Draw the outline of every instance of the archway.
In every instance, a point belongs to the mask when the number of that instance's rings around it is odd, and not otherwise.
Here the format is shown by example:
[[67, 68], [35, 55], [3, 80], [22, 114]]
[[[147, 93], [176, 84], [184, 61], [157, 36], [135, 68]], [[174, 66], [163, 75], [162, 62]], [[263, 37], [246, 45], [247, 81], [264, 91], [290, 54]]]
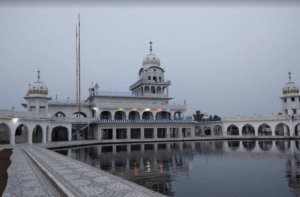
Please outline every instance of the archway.
[[158, 86], [157, 89], [157, 94], [161, 94], [162, 90], [160, 86]]
[[151, 94], [155, 94], [156, 93], [155, 88], [154, 86], [151, 86]]
[[214, 128], [214, 135], [222, 135], [222, 127], [220, 125], [216, 125]]
[[153, 120], [153, 113], [149, 111], [145, 111], [144, 113], [143, 111], [142, 120]]
[[156, 119], [159, 120], [171, 120], [171, 113], [170, 112], [162, 111], [163, 112], [158, 112], [156, 115]]
[[249, 141], [242, 141], [242, 143], [245, 149], [248, 150], [253, 150], [255, 148], [256, 142], [253, 140]]
[[299, 131], [300, 133], [300, 123], [298, 123], [295, 127], [295, 135], [298, 136], [300, 135]]
[[140, 116], [139, 112], [135, 111], [131, 111], [129, 114], [129, 120], [140, 120]]
[[34, 129], [33, 128], [32, 138], [32, 142], [35, 143], [42, 142], [43, 137], [43, 133], [42, 128], [40, 125], [36, 125]]
[[228, 126], [227, 130], [227, 134], [230, 135], [239, 135], [239, 130], [237, 126], [233, 124], [229, 126]]
[[229, 149], [234, 150], [238, 149], [240, 145], [240, 141], [228, 141], [228, 145]]
[[150, 89], [149, 90], [149, 86], [145, 86], [144, 92], [147, 93], [149, 93]]
[[195, 136], [201, 136], [202, 132], [201, 127], [197, 126], [196, 126], [194, 130], [195, 132]]
[[286, 124], [282, 123], [280, 123], [276, 125], [275, 130], [275, 136], [290, 136], [290, 132], [289, 128]]
[[126, 113], [123, 111], [117, 111], [116, 113], [115, 111], [114, 120], [126, 120]]
[[259, 146], [262, 150], [267, 151], [271, 149], [272, 147], [272, 141], [259, 141], [258, 144], [259, 142]]
[[204, 131], [205, 135], [211, 135], [211, 128], [208, 126], [204, 126]]
[[68, 129], [66, 127], [60, 126], [58, 126], [52, 129], [52, 141], [68, 141]]
[[270, 126], [269, 125], [264, 123], [265, 124], [260, 125], [258, 129], [258, 136], [270, 136], [272, 135], [272, 131]]
[[242, 135], [247, 136], [255, 136], [255, 130], [253, 126], [249, 124], [247, 124], [243, 126], [242, 129]]
[[62, 112], [61, 111], [57, 112], [54, 116], [55, 117], [66, 117], [66, 115]]
[[174, 120], [183, 120], [183, 113], [179, 111], [178, 111], [174, 113]]
[[275, 142], [275, 143], [278, 150], [283, 152], [289, 149], [290, 147], [290, 141], [282, 140], [278, 141]]
[[9, 144], [10, 142], [10, 129], [8, 125], [4, 123], [1, 123], [0, 126], [0, 144]]
[[72, 117], [86, 117], [88, 116], [84, 113], [82, 112], [78, 113], [80, 112], [76, 112], [72, 114]]
[[29, 131], [28, 127], [24, 124], [20, 124], [17, 128], [15, 134], [15, 141], [16, 145], [18, 143], [27, 143], [28, 141], [28, 131]]
[[112, 118], [112, 116], [110, 112], [108, 111], [102, 111], [100, 115], [100, 120], [111, 120]]
[[163, 94], [166, 95], [167, 95], [168, 92], [166, 91], [168, 90], [167, 87], [163, 87]]

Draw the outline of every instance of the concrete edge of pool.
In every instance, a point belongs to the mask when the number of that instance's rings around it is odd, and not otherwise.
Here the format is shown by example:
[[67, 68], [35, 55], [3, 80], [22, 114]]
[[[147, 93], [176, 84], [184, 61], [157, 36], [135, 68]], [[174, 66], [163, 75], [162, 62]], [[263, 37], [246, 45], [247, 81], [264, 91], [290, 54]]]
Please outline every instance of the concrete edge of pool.
[[106, 172], [84, 163], [59, 154], [41, 147], [37, 149], [35, 145], [29, 145], [22, 148], [51, 182], [60, 193], [64, 196], [88, 196], [92, 195], [115, 196], [126, 196], [130, 197], [139, 196], [165, 196], [163, 195], [138, 185], [134, 183]]

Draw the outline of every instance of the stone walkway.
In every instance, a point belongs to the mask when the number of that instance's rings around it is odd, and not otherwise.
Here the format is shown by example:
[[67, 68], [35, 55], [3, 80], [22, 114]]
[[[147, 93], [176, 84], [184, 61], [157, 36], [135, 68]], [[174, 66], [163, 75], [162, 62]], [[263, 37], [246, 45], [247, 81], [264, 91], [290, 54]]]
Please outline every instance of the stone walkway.
[[[4, 197], [17, 196], [61, 196], [61, 194], [54, 188], [50, 182], [31, 160], [23, 151], [20, 146], [13, 146], [13, 151], [12, 149], [13, 153], [10, 158], [12, 162], [10, 167], [8, 169], [8, 180], [7, 185], [2, 196]], [[0, 149], [3, 149], [2, 146]]]
[[29, 145], [23, 148], [31, 155], [59, 181], [69, 191], [75, 196], [120, 196], [129, 197], [164, 196], [160, 194], [143, 187], [119, 177], [113, 175], [88, 165], [65, 156], [60, 155], [52, 151], [48, 150], [44, 148], [38, 148], [34, 145]]

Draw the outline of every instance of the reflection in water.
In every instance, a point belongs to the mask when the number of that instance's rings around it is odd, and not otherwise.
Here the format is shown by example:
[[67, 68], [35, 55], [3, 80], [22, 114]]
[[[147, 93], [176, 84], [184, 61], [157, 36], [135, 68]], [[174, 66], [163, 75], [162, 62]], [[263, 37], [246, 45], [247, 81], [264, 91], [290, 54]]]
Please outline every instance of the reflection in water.
[[251, 140], [253, 141], [243, 141], [242, 143], [245, 149], [249, 150], [253, 150], [255, 147], [255, 141]]
[[[259, 141], [249, 140], [239, 141], [235, 140], [233, 141], [217, 141], [185, 142], [119, 144], [105, 145], [99, 145], [82, 148], [61, 149], [55, 151], [57, 152], [89, 164], [95, 167], [121, 177], [157, 192], [169, 196], [184, 196], [186, 191], [189, 191], [188, 196], [251, 196], [255, 195], [266, 196], [287, 196], [300, 194], [300, 153], [298, 141], [281, 140], [277, 141]], [[239, 185], [232, 187], [232, 182], [239, 182]], [[285, 171], [282, 171], [282, 166], [285, 166]], [[242, 176], [244, 181], [239, 181]], [[251, 190], [256, 192], [254, 195]], [[228, 191], [225, 193], [221, 191]]]

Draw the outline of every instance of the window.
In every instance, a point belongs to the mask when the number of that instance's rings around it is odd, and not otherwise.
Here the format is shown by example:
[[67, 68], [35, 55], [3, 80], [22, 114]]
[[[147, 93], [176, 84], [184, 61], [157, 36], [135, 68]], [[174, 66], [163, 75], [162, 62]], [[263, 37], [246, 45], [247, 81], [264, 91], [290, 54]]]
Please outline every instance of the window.
[[159, 82], [161, 82], [161, 77], [159, 77]]
[[156, 69], [154, 69], [154, 72], [156, 72]]
[[291, 101], [295, 101], [295, 98], [293, 97], [292, 96]]
[[148, 80], [151, 80], [151, 76], [148, 76]]
[[293, 109], [293, 114], [297, 114], [297, 110], [295, 109]]
[[284, 102], [286, 102], [286, 98], [285, 97]]

